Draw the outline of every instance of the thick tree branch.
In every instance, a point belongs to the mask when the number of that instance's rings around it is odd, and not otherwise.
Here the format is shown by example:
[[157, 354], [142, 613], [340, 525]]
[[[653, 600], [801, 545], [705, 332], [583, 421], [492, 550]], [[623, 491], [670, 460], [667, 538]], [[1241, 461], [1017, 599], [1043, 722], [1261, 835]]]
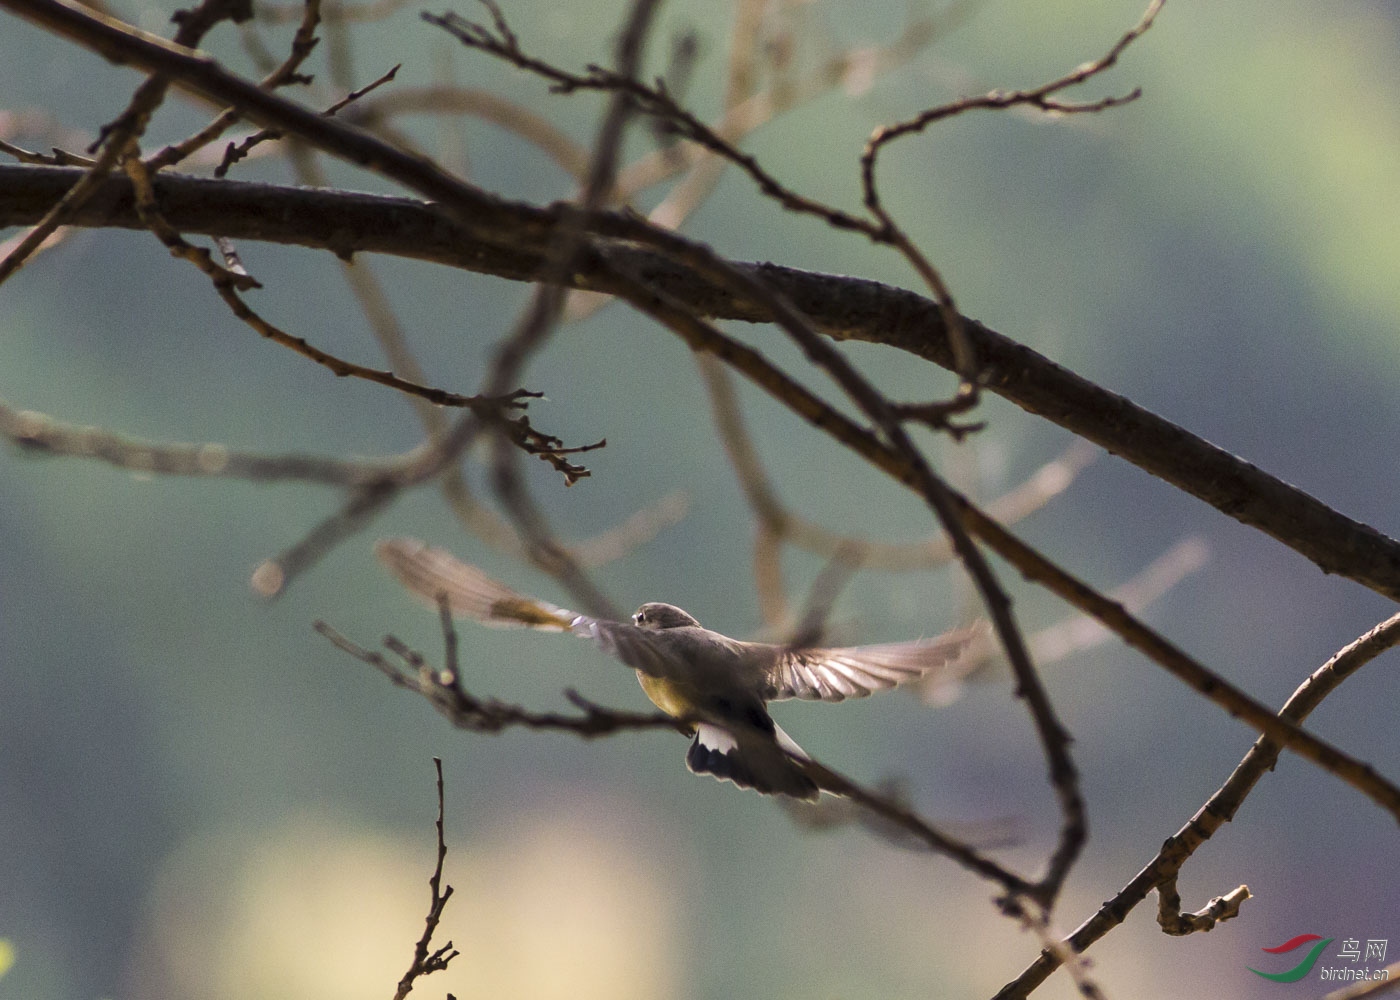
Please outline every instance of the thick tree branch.
[[[1343, 576], [1400, 601], [1400, 542], [1337, 512], [1317, 499], [970, 318], [964, 325], [981, 363], [986, 388], [1114, 453], [1304, 555], [1325, 572]], [[358, 252], [376, 252], [425, 260], [514, 280], [536, 280], [544, 269], [543, 251], [533, 239], [506, 246], [473, 234], [425, 203], [411, 199], [162, 175], [154, 180], [163, 215], [182, 231], [324, 248], [345, 256]], [[937, 304], [917, 294], [871, 281], [763, 264], [748, 265], [830, 336], [895, 346], [952, 370], [954, 362]], [[646, 249], [615, 247], [608, 255], [702, 317], [761, 322], [772, 320], [761, 306], [740, 300], [682, 266]], [[0, 165], [0, 225], [33, 224], [67, 191], [83, 172], [73, 168]], [[110, 176], [71, 220], [74, 226], [140, 228], [128, 180]], [[611, 267], [585, 262], [566, 276], [574, 288], [615, 293], [626, 284]], [[538, 207], [497, 202], [503, 216], [518, 221], [518, 232], [549, 232], [556, 215]]]

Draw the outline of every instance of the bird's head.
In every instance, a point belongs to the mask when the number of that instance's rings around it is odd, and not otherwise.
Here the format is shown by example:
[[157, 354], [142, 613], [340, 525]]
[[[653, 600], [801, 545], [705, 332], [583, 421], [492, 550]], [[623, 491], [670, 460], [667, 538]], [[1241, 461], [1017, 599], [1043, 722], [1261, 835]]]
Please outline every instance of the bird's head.
[[642, 605], [632, 617], [633, 621], [638, 627], [657, 630], [689, 626], [699, 627], [699, 622], [690, 614], [679, 608], [665, 603], [653, 602]]

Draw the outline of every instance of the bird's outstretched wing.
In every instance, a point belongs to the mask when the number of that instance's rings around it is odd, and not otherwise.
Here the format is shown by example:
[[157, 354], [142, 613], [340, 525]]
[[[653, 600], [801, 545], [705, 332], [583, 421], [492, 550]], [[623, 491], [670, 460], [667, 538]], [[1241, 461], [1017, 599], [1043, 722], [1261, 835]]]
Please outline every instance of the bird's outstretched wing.
[[414, 595], [436, 607], [440, 596], [445, 595], [452, 613], [494, 627], [524, 627], [559, 632], [570, 631], [579, 615], [535, 598], [519, 594], [444, 550], [411, 538], [392, 538], [376, 542], [375, 553], [380, 562]]
[[953, 672], [975, 666], [977, 657], [968, 655], [975, 644], [990, 635], [987, 622], [978, 622], [929, 639], [899, 643], [833, 649], [813, 648], [780, 650], [770, 671], [768, 690], [763, 694], [769, 701], [795, 698], [835, 702], [868, 695], [927, 675], [934, 671]]
[[378, 558], [409, 592], [436, 607], [440, 595], [446, 595], [451, 613], [494, 627], [534, 629], [555, 632], [569, 632], [594, 641], [603, 651], [638, 671], [663, 679], [676, 679], [686, 675], [686, 664], [657, 633], [628, 623], [600, 619], [570, 611], [533, 597], [520, 594], [444, 550], [408, 537], [379, 540], [374, 549]]

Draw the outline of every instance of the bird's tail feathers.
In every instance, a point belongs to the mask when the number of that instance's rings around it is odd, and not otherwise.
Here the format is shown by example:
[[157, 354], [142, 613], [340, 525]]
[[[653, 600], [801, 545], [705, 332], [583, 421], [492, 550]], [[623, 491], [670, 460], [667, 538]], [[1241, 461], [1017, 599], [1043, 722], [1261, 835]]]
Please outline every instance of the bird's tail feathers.
[[753, 732], [740, 737], [730, 730], [711, 723], [700, 723], [686, 757], [688, 769], [697, 774], [711, 774], [720, 780], [727, 780], [742, 788], [751, 788], [763, 794], [781, 794], [804, 800], [815, 800], [819, 795], [819, 788], [797, 762], [809, 760], [805, 752], [775, 723], [772, 735]]

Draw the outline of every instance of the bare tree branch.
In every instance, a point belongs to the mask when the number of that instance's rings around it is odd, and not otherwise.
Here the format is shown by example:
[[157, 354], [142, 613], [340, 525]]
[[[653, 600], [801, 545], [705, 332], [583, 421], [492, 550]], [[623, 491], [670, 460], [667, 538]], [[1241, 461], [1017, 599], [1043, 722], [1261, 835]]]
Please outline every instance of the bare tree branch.
[[[1259, 738], [1220, 788], [1177, 833], [1168, 838], [1152, 861], [1064, 942], [1069, 951], [1079, 954], [1122, 922], [1152, 890], [1169, 884], [1174, 895], [1176, 878], [1185, 862], [1221, 827], [1232, 820], [1243, 801], [1264, 774], [1273, 769], [1281, 750], [1278, 742], [1266, 736]], [[1339, 651], [1305, 680], [1280, 710], [1279, 717], [1293, 723], [1301, 723], [1328, 694], [1373, 659], [1400, 642], [1400, 614], [1381, 623]], [[1062, 957], [1048, 950], [996, 995], [996, 1000], [1023, 1000], [1061, 964]], [[1231, 915], [1248, 893], [1244, 886], [1217, 900], [1206, 909], [1219, 908], [1219, 920]], [[1181, 932], [1183, 925], [1177, 921], [1172, 927]]]
[[437, 846], [435, 868], [429, 880], [430, 894], [430, 906], [425, 921], [424, 932], [415, 946], [413, 961], [396, 988], [393, 1000], [403, 1000], [411, 991], [416, 979], [447, 968], [450, 961], [459, 955], [451, 941], [431, 951], [432, 938], [437, 929], [446, 905], [453, 892], [453, 887], [449, 885], [444, 890], [441, 883], [446, 851], [444, 831], [444, 790], [441, 758], [433, 758], [436, 773], [437, 813], [435, 825]]

